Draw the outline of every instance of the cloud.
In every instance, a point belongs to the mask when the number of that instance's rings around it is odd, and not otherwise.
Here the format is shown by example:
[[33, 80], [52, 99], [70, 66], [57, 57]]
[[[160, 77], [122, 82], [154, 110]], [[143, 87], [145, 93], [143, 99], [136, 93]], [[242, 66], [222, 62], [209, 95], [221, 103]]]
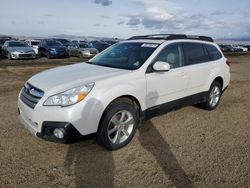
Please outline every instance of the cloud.
[[100, 15], [100, 17], [106, 19], [110, 19], [112, 17], [104, 15]]
[[225, 15], [232, 14], [232, 13], [224, 11], [215, 11], [213, 12], [209, 15], [214, 16], [218, 16]]
[[127, 21], [127, 25], [133, 26], [137, 26], [137, 25], [141, 24], [141, 22], [140, 18], [132, 18], [134, 17], [130, 18], [128, 22]]
[[120, 21], [116, 24], [121, 25], [122, 25], [126, 22], [123, 21]]
[[94, 3], [99, 4], [101, 4], [103, 6], [109, 6], [113, 3], [112, 2], [111, 0], [94, 0]]
[[150, 30], [156, 32], [163, 32], [161, 31], [167, 32], [182, 33], [187, 31], [191, 33], [197, 29], [204, 30], [209, 30], [215, 28], [219, 28], [223, 26], [220, 21], [211, 19], [209, 16], [198, 14], [191, 14], [187, 12], [179, 6], [167, 0], [157, 0], [153, 1], [143, 0], [133, 0], [135, 4], [142, 7], [145, 10], [142, 12], [133, 14], [125, 15], [127, 19], [126, 24], [132, 28], [137, 27], [142, 27]]
[[102, 25], [100, 23], [97, 23], [92, 26], [99, 27]]
[[54, 17], [54, 15], [52, 14], [44, 14], [45, 17]]

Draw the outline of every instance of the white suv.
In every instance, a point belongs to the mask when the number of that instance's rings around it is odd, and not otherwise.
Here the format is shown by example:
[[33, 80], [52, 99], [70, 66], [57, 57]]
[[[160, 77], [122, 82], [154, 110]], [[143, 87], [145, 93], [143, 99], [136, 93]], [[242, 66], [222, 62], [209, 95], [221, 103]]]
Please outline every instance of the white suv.
[[18, 97], [19, 117], [26, 127], [37, 136], [55, 142], [68, 143], [81, 136], [96, 133], [97, 142], [111, 150], [120, 148], [129, 143], [133, 137], [140, 121], [184, 106], [198, 104], [209, 111], [216, 108], [223, 92], [228, 86], [230, 79], [230, 70], [229, 63], [211, 38], [202, 36], [172, 35], [162, 34], [158, 35], [137, 36], [113, 45], [86, 63], [82, 63], [51, 69], [40, 73], [30, 78], [25, 84]]

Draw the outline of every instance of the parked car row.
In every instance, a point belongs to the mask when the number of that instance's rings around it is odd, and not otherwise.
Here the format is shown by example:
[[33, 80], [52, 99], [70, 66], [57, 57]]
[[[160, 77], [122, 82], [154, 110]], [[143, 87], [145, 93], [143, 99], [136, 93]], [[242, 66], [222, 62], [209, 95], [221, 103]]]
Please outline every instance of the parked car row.
[[74, 56], [82, 58], [91, 58], [100, 52], [104, 50], [115, 43], [117, 41], [84, 41], [76, 40], [72, 41], [65, 39], [60, 39], [56, 38], [50, 39], [38, 39], [22, 40], [22, 41], [10, 38], [9, 36], [4, 38], [0, 38], [0, 55], [8, 58], [9, 59], [27, 59], [29, 58], [33, 59], [38, 57], [57, 58], [67, 58], [71, 56]]
[[245, 52], [249, 51], [249, 47], [240, 45], [221, 45], [223, 44], [219, 45], [223, 53], [224, 52]]

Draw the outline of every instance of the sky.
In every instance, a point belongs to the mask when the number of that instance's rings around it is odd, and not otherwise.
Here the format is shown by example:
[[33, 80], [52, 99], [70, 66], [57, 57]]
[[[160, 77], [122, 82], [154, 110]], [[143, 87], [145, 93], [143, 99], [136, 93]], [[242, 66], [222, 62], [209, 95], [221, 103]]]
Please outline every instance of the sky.
[[137, 35], [160, 33], [179, 33], [199, 35], [207, 35], [216, 38], [233, 38], [250, 37], [250, 0], [242, 0], [238, 1], [234, 0], [41, 0], [0, 0], [0, 34], [31, 36], [38, 36], [43, 37], [61, 34], [84, 36], [111, 37], [125, 38]]

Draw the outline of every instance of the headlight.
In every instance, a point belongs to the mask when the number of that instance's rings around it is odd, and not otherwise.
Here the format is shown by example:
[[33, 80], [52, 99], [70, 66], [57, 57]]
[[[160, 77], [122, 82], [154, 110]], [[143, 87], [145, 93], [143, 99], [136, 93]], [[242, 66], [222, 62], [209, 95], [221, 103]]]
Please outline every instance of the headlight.
[[50, 48], [50, 51], [56, 51], [56, 49], [54, 48]]
[[82, 52], [83, 54], [90, 55], [91, 54], [90, 51], [87, 50]]
[[83, 100], [88, 94], [92, 89], [94, 87], [94, 83], [90, 83], [90, 84], [85, 85], [73, 88], [62, 93], [57, 94], [50, 97], [45, 101], [43, 105], [46, 106], [61, 106], [63, 107], [75, 104]]

